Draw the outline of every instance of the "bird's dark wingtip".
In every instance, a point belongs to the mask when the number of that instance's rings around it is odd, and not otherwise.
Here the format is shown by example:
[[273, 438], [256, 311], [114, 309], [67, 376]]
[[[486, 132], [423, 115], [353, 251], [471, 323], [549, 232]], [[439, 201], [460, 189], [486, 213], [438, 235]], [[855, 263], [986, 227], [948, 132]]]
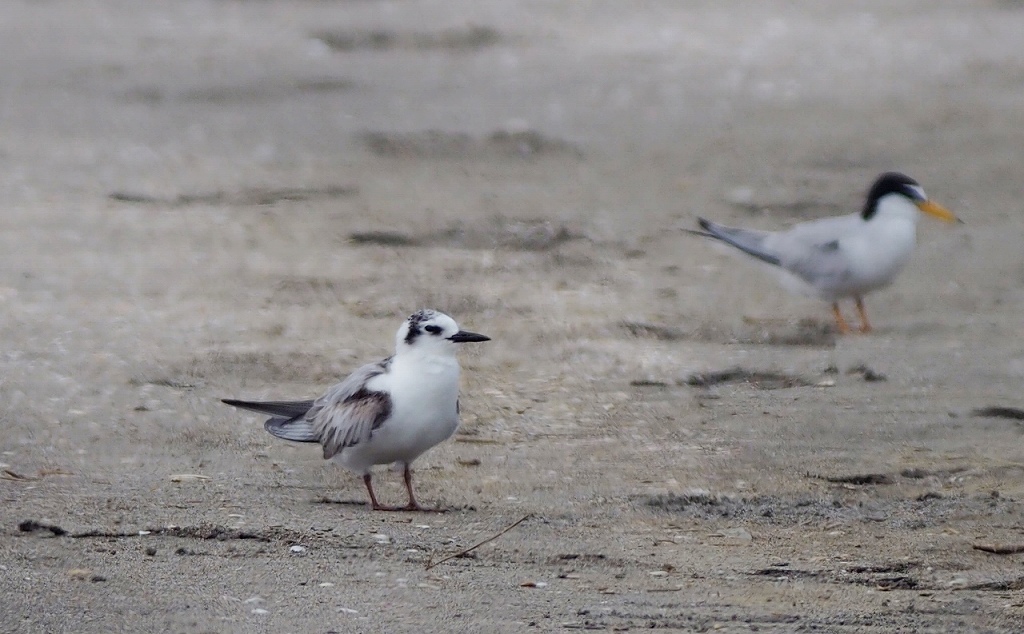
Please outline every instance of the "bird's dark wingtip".
[[702, 217], [697, 217], [696, 219], [700, 229], [691, 229], [683, 227], [680, 228], [683, 232], [702, 237], [709, 238], [717, 238], [710, 230], [712, 223], [704, 218]]

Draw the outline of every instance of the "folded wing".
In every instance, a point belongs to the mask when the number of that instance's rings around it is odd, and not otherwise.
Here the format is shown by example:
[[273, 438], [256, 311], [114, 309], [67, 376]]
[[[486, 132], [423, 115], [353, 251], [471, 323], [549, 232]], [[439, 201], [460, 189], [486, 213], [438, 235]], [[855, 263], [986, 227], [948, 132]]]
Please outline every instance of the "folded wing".
[[267, 431], [276, 437], [296, 442], [319, 442], [312, 425], [303, 418], [314, 404], [313, 400], [299, 401], [281, 401], [253, 402], [230, 399], [223, 399], [224, 404], [273, 416], [265, 422], [264, 426]]
[[778, 256], [780, 266], [813, 287], [820, 288], [840, 288], [852, 274], [849, 257], [844, 245], [844, 241], [857, 234], [863, 221], [858, 215], [848, 215], [800, 223], [787, 231], [770, 233], [763, 246]]
[[379, 362], [362, 366], [343, 381], [329, 389], [327, 393], [315, 400], [254, 402], [230, 399], [222, 399], [225, 404], [273, 416], [264, 423], [265, 429], [275, 437], [296, 442], [318, 442], [323, 444], [325, 458], [329, 458], [343, 449], [367, 440], [375, 429], [387, 419], [391, 411], [391, 401], [387, 393], [367, 389], [367, 383], [373, 378], [387, 372], [391, 361], [390, 357]]
[[699, 225], [705, 231], [707, 236], [717, 239], [733, 246], [747, 254], [773, 265], [780, 265], [779, 256], [766, 248], [765, 242], [772, 234], [768, 232], [743, 229], [724, 226], [702, 218], [698, 218]]
[[374, 431], [390, 416], [392, 409], [391, 398], [387, 392], [372, 389], [368, 387], [372, 379], [387, 372], [392, 358], [387, 358], [380, 362], [366, 365], [358, 369], [342, 382], [336, 385], [315, 401], [305, 416], [307, 422], [311, 424], [324, 448], [324, 458], [330, 458], [344, 449], [368, 440]]
[[787, 231], [771, 232], [729, 227], [699, 218], [699, 223], [706, 236], [720, 240], [759, 260], [782, 268], [813, 287], [833, 287], [839, 285], [850, 273], [849, 262], [842, 248], [842, 236], [851, 229], [850, 224], [860, 221], [855, 217], [837, 217], [802, 223]]

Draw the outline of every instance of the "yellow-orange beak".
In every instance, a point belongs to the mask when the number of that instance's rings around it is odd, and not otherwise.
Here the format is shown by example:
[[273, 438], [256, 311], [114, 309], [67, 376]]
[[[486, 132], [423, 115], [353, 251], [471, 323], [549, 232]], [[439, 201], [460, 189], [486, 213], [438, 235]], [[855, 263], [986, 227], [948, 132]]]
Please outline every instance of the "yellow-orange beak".
[[947, 222], [964, 223], [954, 213], [942, 206], [929, 200], [915, 201], [915, 203], [921, 211]]

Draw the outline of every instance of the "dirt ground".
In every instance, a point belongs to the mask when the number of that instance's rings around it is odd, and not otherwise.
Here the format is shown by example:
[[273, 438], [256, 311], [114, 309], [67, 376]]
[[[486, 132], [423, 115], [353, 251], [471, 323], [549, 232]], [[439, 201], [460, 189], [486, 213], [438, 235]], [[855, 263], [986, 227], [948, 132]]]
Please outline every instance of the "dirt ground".
[[[1024, 220], [1020, 203], [1024, 178], [1024, 3], [1007, 0], [681, 2], [450, 0], [7, 0], [0, 12], [0, 417], [0, 632], [423, 632], [626, 631], [1013, 632], [1024, 628], [1024, 554], [1009, 552], [1024, 539], [1024, 357]], [[279, 442], [263, 431], [261, 418], [220, 405], [219, 398], [312, 398], [361, 363], [389, 354], [401, 319], [427, 305], [494, 339], [464, 350], [461, 432], [416, 463], [421, 500], [450, 509], [444, 514], [372, 513], [360, 479], [322, 460], [316, 447]], [[784, 294], [760, 268], [682, 231], [701, 216], [766, 228], [857, 209], [872, 178], [890, 168], [908, 173], [967, 222], [957, 227], [922, 220], [915, 259], [893, 287], [868, 298], [874, 334], [837, 338], [825, 304]], [[380, 468], [377, 488], [386, 503], [403, 501], [401, 476]], [[463, 557], [440, 561], [521, 521]]]

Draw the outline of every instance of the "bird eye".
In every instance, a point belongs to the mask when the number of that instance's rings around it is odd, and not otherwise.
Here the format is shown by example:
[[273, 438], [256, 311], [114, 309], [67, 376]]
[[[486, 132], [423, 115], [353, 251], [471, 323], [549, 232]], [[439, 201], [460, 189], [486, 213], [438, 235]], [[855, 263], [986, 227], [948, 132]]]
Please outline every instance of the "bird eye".
[[437, 335], [442, 332], [442, 327], [435, 325], [429, 325], [424, 328], [427, 332], [432, 334]]

